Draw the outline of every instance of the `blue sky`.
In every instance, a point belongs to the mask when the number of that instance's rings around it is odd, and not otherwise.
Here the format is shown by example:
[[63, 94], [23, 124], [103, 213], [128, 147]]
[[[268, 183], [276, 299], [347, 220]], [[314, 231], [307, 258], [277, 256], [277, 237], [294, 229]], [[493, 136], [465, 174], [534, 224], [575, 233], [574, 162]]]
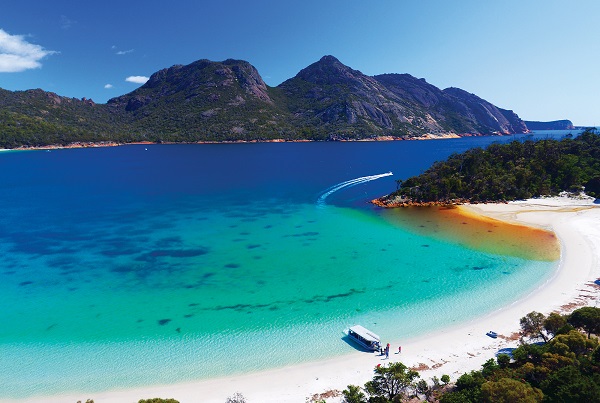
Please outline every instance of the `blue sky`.
[[325, 55], [334, 55], [343, 63], [368, 75], [387, 73], [409, 73], [442, 88], [454, 86], [476, 94], [500, 107], [512, 109], [524, 120], [570, 119], [577, 125], [600, 125], [600, 30], [598, 24], [600, 1], [512, 0], [495, 1], [447, 0], [306, 0], [302, 2], [279, 0], [228, 1], [112, 1], [64, 0], [42, 1], [21, 0], [4, 2], [0, 15], [0, 88], [15, 90], [39, 88], [65, 96], [91, 98], [99, 103], [134, 90], [147, 77], [160, 69], [201, 59], [220, 61], [230, 58], [247, 60], [256, 67], [268, 85], [275, 86]]

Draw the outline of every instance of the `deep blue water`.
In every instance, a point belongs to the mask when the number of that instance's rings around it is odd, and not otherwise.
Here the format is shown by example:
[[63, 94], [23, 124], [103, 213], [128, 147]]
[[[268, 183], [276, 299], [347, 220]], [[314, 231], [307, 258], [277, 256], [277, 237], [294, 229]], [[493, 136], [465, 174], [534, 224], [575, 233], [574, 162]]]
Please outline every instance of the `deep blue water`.
[[[527, 292], [552, 271], [553, 263], [528, 261], [463, 249], [456, 245], [403, 231], [378, 217], [368, 200], [395, 190], [395, 180], [418, 174], [436, 161], [469, 148], [530, 137], [520, 135], [509, 137], [486, 137], [431, 141], [172, 145], [131, 145], [122, 147], [0, 153], [0, 253], [0, 301], [2, 305], [0, 339], [0, 397], [19, 397], [85, 390], [89, 391], [187, 380], [285, 365], [349, 352], [348, 344], [340, 342], [341, 329], [356, 322], [373, 326], [385, 338], [409, 337], [492, 310]], [[317, 203], [320, 196], [337, 183], [392, 171], [393, 175], [343, 188], [329, 195], [324, 206]], [[439, 306], [456, 307], [457, 315], [449, 319], [434, 315]], [[236, 360], [213, 362], [219, 350], [223, 355], [234, 346]], [[533, 137], [560, 137], [568, 132], [543, 133]], [[306, 347], [306, 335], [320, 341]], [[287, 355], [277, 354], [285, 343]], [[264, 350], [265, 341], [274, 349]]]

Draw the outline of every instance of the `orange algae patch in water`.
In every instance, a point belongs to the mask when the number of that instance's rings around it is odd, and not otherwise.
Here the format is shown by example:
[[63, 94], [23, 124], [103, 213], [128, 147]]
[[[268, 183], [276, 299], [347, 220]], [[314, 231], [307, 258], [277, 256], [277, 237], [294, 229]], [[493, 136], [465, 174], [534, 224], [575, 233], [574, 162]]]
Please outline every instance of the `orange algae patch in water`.
[[489, 253], [517, 257], [529, 260], [548, 261], [554, 261], [560, 258], [560, 244], [555, 234], [549, 230], [506, 222], [468, 212], [461, 208], [451, 207], [431, 206], [433, 207], [413, 207], [388, 209], [382, 213], [395, 224], [418, 234], [428, 236], [459, 244], [465, 247]]

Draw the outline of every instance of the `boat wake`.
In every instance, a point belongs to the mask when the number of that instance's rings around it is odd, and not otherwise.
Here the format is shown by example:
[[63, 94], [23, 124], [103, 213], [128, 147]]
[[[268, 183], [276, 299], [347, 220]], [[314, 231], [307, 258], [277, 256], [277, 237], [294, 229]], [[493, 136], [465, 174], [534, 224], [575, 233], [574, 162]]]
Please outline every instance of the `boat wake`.
[[375, 175], [361, 177], [342, 182], [335, 185], [325, 190], [319, 197], [317, 201], [317, 205], [321, 207], [326, 205], [326, 198], [333, 193], [345, 188], [351, 187], [368, 182], [384, 177], [393, 175], [392, 172], [387, 172], [387, 173]]

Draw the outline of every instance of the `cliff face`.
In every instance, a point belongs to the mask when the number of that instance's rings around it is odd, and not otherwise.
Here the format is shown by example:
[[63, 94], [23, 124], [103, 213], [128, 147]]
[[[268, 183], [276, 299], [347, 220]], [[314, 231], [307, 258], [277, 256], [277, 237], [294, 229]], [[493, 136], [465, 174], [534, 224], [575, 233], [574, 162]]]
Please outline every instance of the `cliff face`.
[[460, 113], [466, 124], [475, 132], [483, 132], [489, 134], [506, 134], [521, 133], [528, 130], [522, 120], [515, 114], [510, 111], [503, 111], [490, 103], [482, 99], [475, 95], [458, 88], [449, 88], [444, 90], [444, 93], [450, 96], [451, 102], [451, 108], [456, 112]]
[[501, 109], [482, 99], [458, 88], [440, 89], [408, 74], [387, 74], [370, 77], [343, 64], [333, 56], [326, 56], [303, 69], [294, 77], [275, 87], [267, 86], [256, 69], [246, 61], [228, 59], [222, 62], [199, 60], [188, 65], [175, 65], [152, 74], [149, 81], [131, 93], [109, 100], [106, 105], [95, 104], [90, 99], [75, 100], [38, 90], [20, 92], [0, 91], [0, 110], [4, 118], [0, 123], [0, 130], [11, 133], [11, 144], [18, 143], [20, 135], [35, 133], [38, 142], [61, 141], [79, 141], [78, 136], [100, 141], [217, 141], [287, 139], [336, 140], [343, 139], [365, 139], [383, 136], [414, 138], [429, 133], [484, 134], [525, 132], [528, 128], [514, 112]]

